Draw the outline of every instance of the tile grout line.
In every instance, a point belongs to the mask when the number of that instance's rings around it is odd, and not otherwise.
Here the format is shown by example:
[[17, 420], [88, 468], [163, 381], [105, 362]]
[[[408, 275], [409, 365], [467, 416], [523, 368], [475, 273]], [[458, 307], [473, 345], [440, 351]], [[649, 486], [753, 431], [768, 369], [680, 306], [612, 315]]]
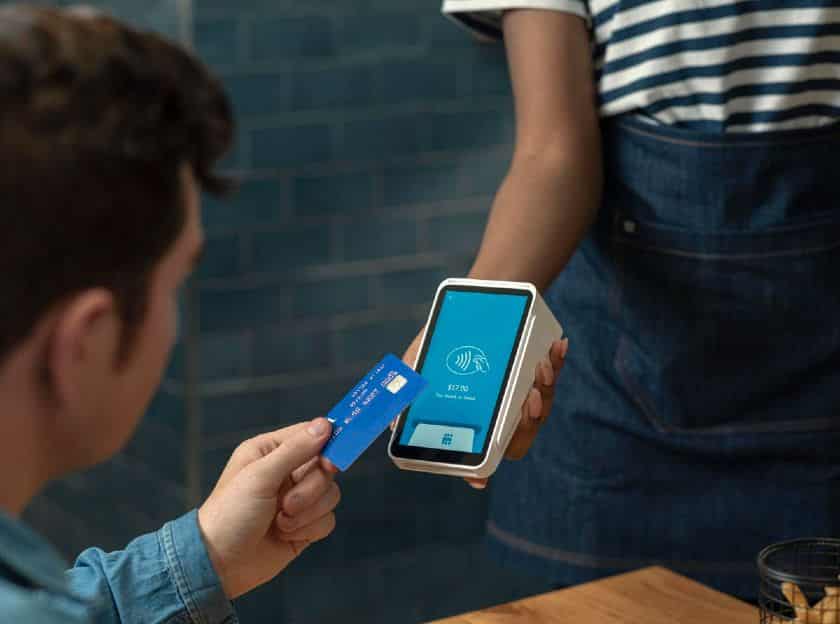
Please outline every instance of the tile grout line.
[[[186, 333], [184, 345], [184, 409], [186, 424], [185, 454], [184, 455], [186, 480], [185, 509], [199, 505], [201, 497], [201, 457], [200, 453], [201, 411], [198, 390], [200, 380], [199, 307], [198, 289], [195, 280], [191, 280], [185, 291], [187, 313], [186, 318]], [[182, 43], [189, 48], [193, 49], [195, 21], [192, 0], [177, 0], [177, 5], [179, 20], [179, 32]]]

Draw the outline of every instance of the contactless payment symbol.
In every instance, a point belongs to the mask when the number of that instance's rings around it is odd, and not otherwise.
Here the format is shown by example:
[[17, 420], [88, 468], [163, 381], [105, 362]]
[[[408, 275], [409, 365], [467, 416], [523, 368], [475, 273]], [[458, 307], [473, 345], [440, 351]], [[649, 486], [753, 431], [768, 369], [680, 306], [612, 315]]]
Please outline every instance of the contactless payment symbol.
[[447, 355], [446, 362], [446, 366], [452, 374], [465, 376], [480, 373], [487, 373], [490, 368], [489, 361], [484, 351], [477, 347], [469, 345], [464, 345], [454, 349]]

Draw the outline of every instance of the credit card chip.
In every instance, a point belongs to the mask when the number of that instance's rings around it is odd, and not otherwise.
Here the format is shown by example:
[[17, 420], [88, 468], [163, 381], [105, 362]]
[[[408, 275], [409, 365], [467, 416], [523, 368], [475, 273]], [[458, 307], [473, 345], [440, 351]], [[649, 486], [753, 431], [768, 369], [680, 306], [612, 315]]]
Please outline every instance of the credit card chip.
[[396, 394], [406, 385], [408, 381], [403, 375], [397, 374], [386, 387], [389, 392]]

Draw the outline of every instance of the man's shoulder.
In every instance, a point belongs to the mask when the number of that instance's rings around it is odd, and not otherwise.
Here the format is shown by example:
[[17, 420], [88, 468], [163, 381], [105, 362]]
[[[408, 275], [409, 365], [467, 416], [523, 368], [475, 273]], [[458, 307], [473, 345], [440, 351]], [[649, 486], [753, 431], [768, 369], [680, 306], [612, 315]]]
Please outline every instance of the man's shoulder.
[[6, 579], [0, 578], [0, 622], [25, 622], [29, 624], [56, 624], [60, 623], [75, 624], [85, 624], [89, 622], [87, 609], [83, 604], [67, 596], [55, 594], [43, 589], [32, 588], [16, 584]]

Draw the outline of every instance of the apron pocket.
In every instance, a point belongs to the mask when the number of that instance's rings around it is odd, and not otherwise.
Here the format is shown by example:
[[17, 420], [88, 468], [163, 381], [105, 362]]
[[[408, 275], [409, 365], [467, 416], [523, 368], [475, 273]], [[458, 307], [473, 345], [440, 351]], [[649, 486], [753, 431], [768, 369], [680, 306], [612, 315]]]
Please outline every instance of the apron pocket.
[[621, 332], [614, 362], [619, 382], [659, 431], [714, 434], [836, 430], [840, 414], [840, 221], [821, 221], [753, 232], [696, 232], [644, 221], [619, 212], [611, 224], [611, 251], [618, 270], [617, 303], [612, 314]]

